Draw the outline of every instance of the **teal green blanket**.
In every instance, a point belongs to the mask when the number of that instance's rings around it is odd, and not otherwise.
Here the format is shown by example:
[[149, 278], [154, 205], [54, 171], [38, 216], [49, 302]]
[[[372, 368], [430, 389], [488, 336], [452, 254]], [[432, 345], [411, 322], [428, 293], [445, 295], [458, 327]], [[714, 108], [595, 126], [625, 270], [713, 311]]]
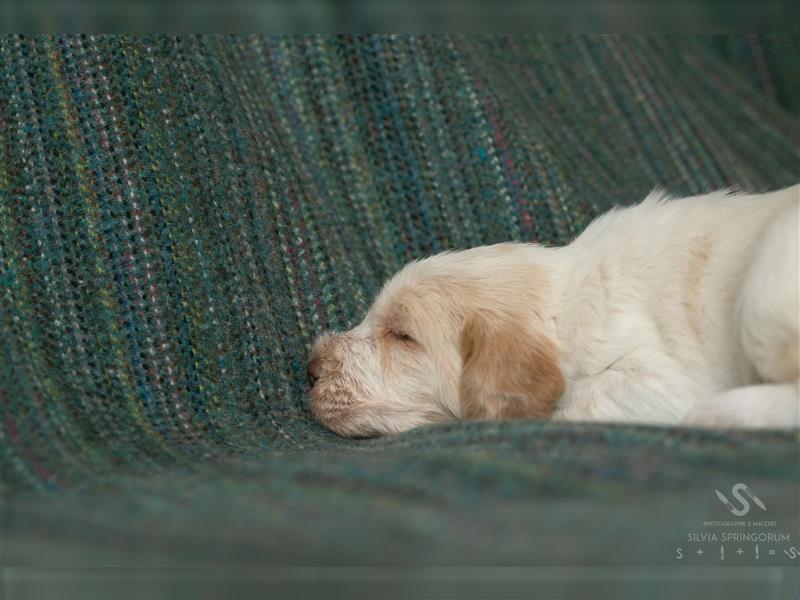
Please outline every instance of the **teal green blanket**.
[[[2, 438], [2, 564], [24, 567], [171, 566], [566, 566], [796, 565], [783, 548], [798, 547], [798, 434], [746, 433], [550, 423], [473, 423], [431, 427], [384, 439], [352, 441], [339, 438], [313, 423], [307, 408], [305, 364], [311, 339], [325, 329], [348, 327], [360, 318], [382, 281], [408, 260], [443, 250], [508, 240], [569, 241], [600, 211], [640, 199], [656, 185], [680, 195], [730, 186], [761, 190], [797, 183], [800, 42], [794, 37], [542, 37], [6, 37], [0, 38], [0, 434]], [[722, 531], [702, 522], [733, 518], [716, 494], [743, 480], [767, 505], [771, 531], [789, 531], [792, 539], [754, 564], [752, 542], [721, 564], [718, 544], [690, 542], [691, 532]], [[70, 579], [11, 569], [6, 590], [31, 598]], [[785, 593], [788, 580], [756, 570], [751, 577], [717, 576], [743, 594], [766, 583]], [[276, 590], [292, 581], [263, 575]], [[675, 597], [676, 586], [647, 597]]]

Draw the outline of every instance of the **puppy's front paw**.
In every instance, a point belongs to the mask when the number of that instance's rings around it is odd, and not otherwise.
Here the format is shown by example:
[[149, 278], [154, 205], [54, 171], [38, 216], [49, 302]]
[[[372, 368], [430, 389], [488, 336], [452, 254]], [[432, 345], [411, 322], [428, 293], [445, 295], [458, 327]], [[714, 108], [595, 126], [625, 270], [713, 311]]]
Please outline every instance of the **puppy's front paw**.
[[797, 384], [768, 384], [735, 388], [722, 393], [692, 409], [683, 419], [682, 424], [688, 426], [714, 428], [777, 428], [784, 429], [800, 427], [800, 398]]

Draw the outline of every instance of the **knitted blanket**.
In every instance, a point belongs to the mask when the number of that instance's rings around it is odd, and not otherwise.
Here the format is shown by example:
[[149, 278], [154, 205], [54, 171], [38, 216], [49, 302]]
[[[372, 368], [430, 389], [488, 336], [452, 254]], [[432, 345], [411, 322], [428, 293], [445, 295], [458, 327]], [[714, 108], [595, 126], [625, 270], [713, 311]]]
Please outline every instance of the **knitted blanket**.
[[[0, 424], [2, 472], [2, 564], [23, 566], [228, 565], [582, 566], [793, 565], [783, 548], [798, 547], [798, 435], [527, 422], [449, 424], [375, 440], [346, 441], [315, 425], [306, 406], [308, 347], [318, 332], [356, 324], [382, 282], [406, 261], [442, 250], [512, 240], [565, 243], [611, 206], [637, 201], [656, 185], [679, 195], [732, 186], [765, 191], [798, 181], [798, 39], [783, 37], [229, 37], [0, 37]], [[772, 532], [790, 532], [791, 538], [754, 564], [752, 542], [722, 565], [718, 543], [690, 542], [690, 532], [722, 532], [702, 522], [735, 519], [716, 495], [743, 481], [766, 503]], [[728, 581], [741, 594], [765, 584], [765, 575]], [[6, 589], [30, 591], [49, 584], [19, 575]], [[676, 597], [675, 581], [662, 597]]]

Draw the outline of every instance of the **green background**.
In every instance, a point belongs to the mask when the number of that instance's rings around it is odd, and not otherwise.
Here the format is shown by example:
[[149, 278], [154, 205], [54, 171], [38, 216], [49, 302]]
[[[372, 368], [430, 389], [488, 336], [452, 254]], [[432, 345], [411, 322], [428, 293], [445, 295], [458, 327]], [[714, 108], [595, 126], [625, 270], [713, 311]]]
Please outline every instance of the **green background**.
[[[615, 205], [636, 202], [657, 185], [679, 195], [731, 186], [766, 191], [798, 181], [798, 39], [786, 36], [640, 37], [478, 37], [474, 36], [250, 37], [2, 36], [0, 46], [0, 416], [2, 422], [3, 564], [31, 567], [224, 565], [505, 566], [676, 566], [674, 551], [703, 520], [725, 518], [727, 512], [712, 493], [743, 480], [768, 504], [770, 516], [797, 541], [798, 435], [548, 423], [470, 423], [431, 427], [379, 440], [345, 441], [315, 425], [307, 411], [305, 366], [310, 341], [323, 330], [357, 323], [382, 281], [408, 260], [442, 250], [512, 239], [564, 244], [595, 216]], [[7, 589], [23, 595], [20, 572], [58, 588], [38, 571], [6, 571]], [[775, 573], [772, 590], [788, 585]], [[692, 564], [721, 566], [695, 557]]]

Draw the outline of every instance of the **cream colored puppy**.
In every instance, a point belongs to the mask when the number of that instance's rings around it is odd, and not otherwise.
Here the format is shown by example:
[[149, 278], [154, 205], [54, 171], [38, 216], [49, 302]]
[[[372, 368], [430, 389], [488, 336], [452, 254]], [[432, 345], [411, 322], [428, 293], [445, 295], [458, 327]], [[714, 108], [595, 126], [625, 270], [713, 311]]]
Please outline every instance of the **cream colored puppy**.
[[800, 373], [800, 185], [756, 196], [719, 192], [683, 199], [669, 199], [656, 191], [638, 205], [613, 210], [594, 221], [575, 241], [565, 247], [549, 248], [532, 244], [508, 243], [444, 253], [408, 265], [385, 285], [361, 324], [346, 333], [324, 335], [316, 342], [308, 369], [315, 382], [310, 398], [312, 412], [321, 423], [344, 436], [369, 436], [403, 431], [423, 424], [460, 419], [500, 419], [515, 418], [736, 427], [797, 427], [800, 423], [798, 380]]

